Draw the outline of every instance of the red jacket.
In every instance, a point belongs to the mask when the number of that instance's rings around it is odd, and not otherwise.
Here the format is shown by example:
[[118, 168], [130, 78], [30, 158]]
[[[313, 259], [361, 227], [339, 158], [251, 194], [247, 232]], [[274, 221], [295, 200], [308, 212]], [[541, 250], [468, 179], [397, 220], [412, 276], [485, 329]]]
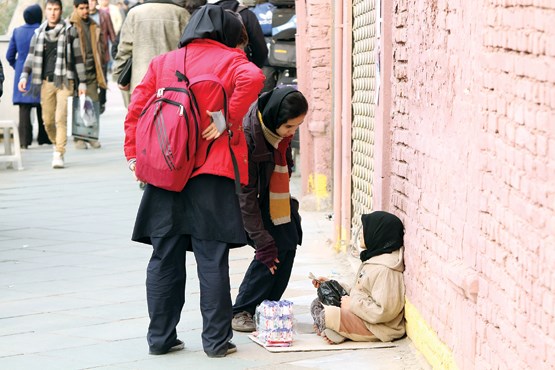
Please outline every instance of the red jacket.
[[[199, 39], [192, 42], [183, 48], [160, 55], [151, 61], [146, 75], [133, 92], [125, 121], [125, 138], [124, 149], [127, 160], [136, 157], [135, 141], [137, 120], [147, 101], [158, 88], [167, 87], [175, 78], [175, 70], [182, 70], [176, 64], [176, 52], [180, 58], [186, 58], [186, 76], [190, 79], [201, 74], [214, 74], [220, 78], [227, 92], [229, 113], [228, 122], [233, 133], [231, 144], [239, 166], [241, 184], [246, 185], [248, 181], [248, 151], [242, 127], [242, 120], [251, 105], [256, 99], [263, 86], [264, 76], [261, 70], [248, 60], [244, 52], [208, 39]], [[211, 146], [207, 158], [206, 153], [210, 143], [202, 138], [197, 151], [196, 164], [197, 170], [193, 173], [193, 177], [200, 174], [209, 174], [228, 177], [234, 179], [234, 172], [229, 147], [227, 134], [222, 134]], [[208, 83], [201, 83], [192, 88], [198, 103], [201, 114], [201, 132], [211, 123], [207, 111], [215, 111], [223, 109], [223, 95], [220, 87], [212, 86]]]

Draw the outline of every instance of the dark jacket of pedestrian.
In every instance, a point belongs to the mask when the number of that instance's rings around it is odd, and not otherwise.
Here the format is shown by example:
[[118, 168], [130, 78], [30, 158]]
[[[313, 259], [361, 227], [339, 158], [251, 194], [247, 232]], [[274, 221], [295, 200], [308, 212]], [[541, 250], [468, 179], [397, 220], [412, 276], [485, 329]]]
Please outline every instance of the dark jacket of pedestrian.
[[[217, 5], [221, 5], [224, 9], [228, 9], [239, 13], [246, 29], [249, 40], [249, 44], [245, 47], [245, 51], [249, 60], [255, 64], [261, 69], [264, 65], [268, 57], [268, 48], [259, 22], [255, 14], [246, 8], [239, 9], [240, 5], [237, 0], [222, 0], [215, 3]], [[209, 1], [211, 4], [213, 1]]]
[[110, 60], [110, 56], [109, 43], [115, 44], [116, 38], [116, 34], [114, 30], [110, 16], [106, 11], [102, 9], [98, 9], [97, 11], [99, 15], [99, 24], [102, 36], [103, 60], [103, 64], [107, 64]]
[[[17, 86], [23, 69], [24, 64], [28, 54], [31, 40], [36, 29], [39, 27], [42, 20], [42, 9], [37, 3], [25, 9], [23, 16], [26, 24], [19, 27], [15, 28], [11, 37], [6, 55], [6, 58], [11, 66], [15, 69], [13, 92], [12, 100], [14, 104], [40, 104], [40, 93], [37, 97], [30, 94], [24, 94], [18, 90]], [[32, 79], [28, 79], [26, 89], [29, 90]]]
[[[69, 21], [73, 27], [70, 30], [71, 34], [78, 39], [82, 56], [85, 64], [86, 74], [90, 73], [87, 58], [89, 51], [89, 47], [92, 54], [91, 63], [94, 63], [94, 73], [98, 87], [106, 89], [107, 85], [106, 79], [103, 72], [104, 52], [103, 40], [104, 36], [101, 31], [101, 27], [90, 17], [88, 19], [88, 32], [85, 31], [83, 21], [76, 12], [73, 12]], [[87, 81], [89, 78], [87, 74]]]
[[3, 69], [1, 61], [0, 62], [0, 98], [3, 94], [3, 88], [4, 76]]

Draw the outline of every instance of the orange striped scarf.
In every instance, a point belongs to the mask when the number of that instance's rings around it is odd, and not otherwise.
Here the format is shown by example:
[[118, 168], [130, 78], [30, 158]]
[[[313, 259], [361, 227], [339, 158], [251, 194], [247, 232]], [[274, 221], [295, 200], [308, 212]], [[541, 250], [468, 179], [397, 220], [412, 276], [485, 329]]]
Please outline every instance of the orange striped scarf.
[[271, 131], [263, 124], [262, 115], [258, 111], [258, 115], [265, 138], [277, 151], [274, 156], [275, 165], [274, 170], [271, 176], [269, 186], [269, 201], [270, 217], [274, 225], [279, 225], [291, 222], [289, 170], [286, 158], [286, 153], [292, 139], [292, 137], [286, 138], [282, 138]]

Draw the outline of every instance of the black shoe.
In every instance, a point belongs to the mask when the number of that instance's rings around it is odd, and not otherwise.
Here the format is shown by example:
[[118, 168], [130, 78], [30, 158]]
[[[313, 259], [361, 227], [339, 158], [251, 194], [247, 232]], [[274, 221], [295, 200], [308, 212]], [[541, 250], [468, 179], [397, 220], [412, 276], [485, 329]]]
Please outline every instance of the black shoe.
[[101, 103], [100, 108], [99, 114], [103, 114], [104, 113], [106, 108], [105, 105], [106, 104], [102, 104]]
[[235, 344], [231, 342], [228, 342], [228, 348], [226, 352], [222, 354], [211, 354], [207, 353], [207, 356], [211, 358], [221, 358], [232, 353], [237, 352], [237, 348]]
[[184, 349], [184, 344], [181, 340], [177, 339], [176, 339], [174, 343], [170, 348], [163, 350], [161, 350], [149, 349], [149, 354], [152, 355], [162, 355], [166, 354], [170, 352], [179, 351], [183, 349]]

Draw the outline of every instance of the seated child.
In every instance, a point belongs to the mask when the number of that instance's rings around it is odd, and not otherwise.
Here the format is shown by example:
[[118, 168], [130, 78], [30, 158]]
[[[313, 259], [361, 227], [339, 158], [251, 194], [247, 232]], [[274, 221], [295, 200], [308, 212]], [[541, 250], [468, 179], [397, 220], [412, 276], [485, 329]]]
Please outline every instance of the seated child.
[[[388, 342], [402, 337], [405, 333], [404, 311], [405, 297], [403, 250], [403, 243], [404, 227], [400, 219], [394, 215], [383, 211], [377, 211], [361, 216], [363, 228], [364, 249], [360, 254], [361, 264], [356, 275], [354, 285], [351, 290], [346, 284], [341, 284], [350, 295], [342, 297], [341, 307], [322, 305], [318, 298], [313, 301], [311, 307], [315, 330], [330, 343], [341, 343], [347, 338], [354, 341], [381, 341]], [[321, 282], [329, 279], [320, 277], [311, 281], [317, 289]]]

